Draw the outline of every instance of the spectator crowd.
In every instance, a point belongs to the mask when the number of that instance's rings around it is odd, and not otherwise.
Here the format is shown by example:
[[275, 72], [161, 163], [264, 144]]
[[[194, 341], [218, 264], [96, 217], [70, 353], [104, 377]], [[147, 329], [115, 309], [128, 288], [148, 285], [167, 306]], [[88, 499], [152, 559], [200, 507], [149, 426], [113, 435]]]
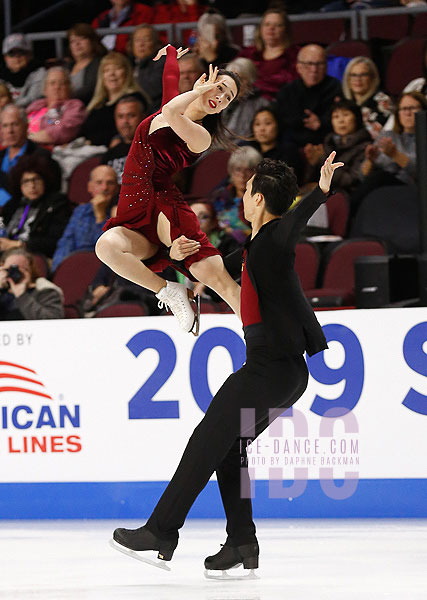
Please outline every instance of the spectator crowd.
[[[90, 23], [73, 23], [67, 33], [67, 56], [41, 62], [32, 54], [32, 46], [25, 34], [15, 32], [3, 39], [0, 79], [0, 319], [64, 318], [64, 292], [54, 283], [57, 270], [76, 250], [92, 251], [107, 219], [115, 213], [125, 161], [138, 123], [161, 107], [163, 60], [151, 60], [168, 40], [152, 25], [167, 23], [197, 22], [197, 27], [184, 31], [184, 40], [191, 50], [179, 60], [181, 94], [189, 90], [210, 64], [237, 72], [241, 82], [239, 95], [223, 113], [232, 145], [226, 165], [223, 159], [215, 165], [215, 156], [224, 155], [217, 146], [203, 155], [189, 173], [178, 174], [176, 181], [213, 244], [225, 253], [241, 245], [250, 231], [250, 224], [244, 219], [242, 199], [246, 183], [263, 157], [283, 160], [295, 169], [302, 198], [318, 181], [320, 166], [332, 150], [345, 165], [334, 177], [334, 188], [346, 221], [340, 238], [349, 238], [362, 206], [364, 215], [374, 194], [386, 194], [390, 186], [400, 186], [403, 197], [417, 186], [416, 113], [427, 109], [427, 41], [413, 61], [418, 61], [420, 76], [404, 85], [397, 96], [385, 88], [384, 68], [367, 55], [345, 56], [342, 73], [333, 72], [329, 50], [318, 43], [294, 44], [291, 22], [281, 2], [267, 3], [251, 45], [240, 46], [227, 26], [225, 3], [184, 0], [144, 3], [131, 0], [110, 0], [111, 6]], [[136, 289], [102, 267], [76, 310], [80, 316], [91, 316], [109, 299], [130, 299], [143, 305], [148, 315], [158, 311], [149, 294]], [[217, 178], [209, 189], [196, 190], [193, 184], [197, 170], [208, 159]], [[323, 11], [385, 6], [393, 2], [324, 2]], [[325, 210], [312, 220], [318, 234], [336, 234]], [[95, 29], [133, 26], [132, 34], [112, 33], [100, 37]], [[195, 289], [213, 304], [221, 300], [201, 285]], [[85, 174], [74, 187], [76, 169]], [[171, 270], [170, 279], [178, 276]]]

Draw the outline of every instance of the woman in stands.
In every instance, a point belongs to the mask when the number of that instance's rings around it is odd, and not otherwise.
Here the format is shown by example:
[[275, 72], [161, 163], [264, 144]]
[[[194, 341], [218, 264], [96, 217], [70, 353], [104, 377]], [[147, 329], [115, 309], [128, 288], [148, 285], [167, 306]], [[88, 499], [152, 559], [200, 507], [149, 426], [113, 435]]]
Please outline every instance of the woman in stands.
[[240, 52], [240, 56], [251, 59], [255, 64], [258, 70], [258, 77], [254, 84], [269, 101], [274, 100], [277, 93], [282, 86], [298, 78], [296, 69], [297, 55], [300, 47], [292, 44], [290, 22], [286, 12], [279, 8], [271, 8], [264, 13], [256, 37], [255, 46], [246, 48]]
[[402, 94], [398, 100], [395, 115], [395, 122], [393, 131], [382, 131], [375, 144], [369, 144], [365, 151], [365, 160], [362, 165], [362, 172], [364, 179], [361, 184], [355, 191], [351, 197], [352, 213], [354, 214], [362, 201], [369, 192], [381, 186], [413, 184], [416, 180], [416, 151], [415, 128], [415, 116], [418, 111], [427, 109], [427, 101], [421, 92], [408, 92]]
[[239, 81], [235, 74], [210, 67], [209, 78], [204, 73], [195, 84], [193, 90], [178, 95], [179, 70], [177, 59], [188, 51], [167, 46], [158, 52], [156, 59], [167, 54], [163, 78], [163, 90], [162, 110], [144, 120], [138, 127], [124, 169], [117, 215], [105, 224], [105, 232], [98, 241], [96, 251], [99, 258], [118, 274], [156, 293], [160, 303], [166, 304], [177, 317], [183, 330], [191, 331], [196, 320], [184, 285], [166, 281], [157, 275], [170, 263], [166, 250], [171, 246], [173, 240], [182, 235], [197, 242], [197, 252], [185, 258], [185, 269], [196, 279], [214, 289], [239, 315], [240, 303], [239, 288], [226, 271], [220, 254], [201, 230], [196, 216], [172, 182], [173, 174], [196, 161], [200, 154], [210, 147], [212, 140], [223, 144], [226, 140], [220, 114], [239, 93]]
[[256, 167], [262, 159], [262, 155], [254, 148], [250, 146], [245, 146], [239, 148], [232, 153], [228, 161], [227, 165], [229, 177], [223, 185], [213, 190], [210, 195], [210, 199], [215, 209], [220, 226], [231, 235], [242, 244], [251, 230], [249, 222], [245, 220], [243, 206], [243, 197], [246, 187], [247, 181], [254, 175]]
[[31, 103], [27, 108], [28, 120], [28, 137], [34, 142], [47, 145], [48, 147], [66, 144], [75, 139], [86, 116], [86, 111], [84, 105], [79, 99], [71, 97], [71, 83], [69, 72], [61, 66], [49, 68], [46, 74], [44, 84], [44, 97]]
[[138, 98], [147, 109], [148, 99], [137, 84], [134, 79], [131, 65], [127, 57], [116, 52], [110, 52], [101, 60], [98, 72], [97, 81], [94, 94], [87, 108], [89, 114], [80, 131], [79, 135], [84, 137], [93, 145], [109, 145], [112, 139], [117, 133], [114, 116], [115, 108], [119, 99], [126, 95], [131, 94]]
[[162, 79], [163, 65], [161, 61], [152, 61], [163, 44], [160, 41], [158, 33], [151, 25], [143, 24], [135, 28], [130, 39], [129, 50], [130, 57], [134, 66], [134, 78], [140, 88], [149, 92], [151, 103], [151, 112], [157, 111], [160, 107], [162, 96]]
[[361, 109], [365, 126], [373, 139], [377, 138], [379, 134], [393, 110], [393, 104], [391, 98], [379, 89], [380, 79], [377, 67], [373, 61], [366, 57], [360, 56], [352, 59], [348, 64], [344, 72], [342, 86], [345, 98], [354, 101]]
[[73, 97], [81, 100], [85, 105], [89, 103], [94, 93], [97, 80], [97, 76], [100, 63], [102, 56], [106, 54], [106, 50], [100, 42], [99, 37], [90, 25], [86, 23], [77, 23], [70, 28], [67, 32], [70, 53], [73, 60], [70, 66], [70, 75], [72, 86], [72, 91]]
[[216, 67], [221, 67], [235, 58], [239, 52], [239, 48], [233, 44], [231, 35], [226, 20], [221, 14], [207, 12], [199, 18], [197, 26], [197, 40], [194, 47], [194, 50], [200, 58], [205, 69], [207, 70], [210, 64]]
[[344, 163], [343, 167], [337, 171], [334, 181], [334, 190], [350, 194], [360, 182], [361, 176], [361, 165], [365, 157], [365, 149], [372, 139], [364, 124], [360, 108], [352, 101], [346, 99], [335, 102], [331, 112], [331, 124], [333, 131], [326, 136], [323, 144], [318, 145], [308, 144], [304, 147], [305, 156], [311, 168], [307, 169], [306, 178], [308, 182], [315, 182], [325, 159], [332, 151], [336, 152], [337, 160]]

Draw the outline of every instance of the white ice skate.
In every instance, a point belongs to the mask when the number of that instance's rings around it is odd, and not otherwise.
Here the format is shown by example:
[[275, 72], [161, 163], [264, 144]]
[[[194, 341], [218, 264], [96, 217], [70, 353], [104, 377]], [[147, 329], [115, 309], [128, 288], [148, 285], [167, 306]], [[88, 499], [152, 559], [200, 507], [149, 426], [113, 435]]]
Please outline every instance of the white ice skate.
[[161, 569], [167, 571], [171, 572], [171, 569], [164, 561], [160, 560], [151, 559], [146, 556], [147, 551], [141, 552], [135, 551], [127, 548], [118, 543], [114, 540], [110, 538], [109, 545], [116, 550], [130, 557], [147, 564]]
[[[220, 574], [215, 575], [211, 573], [218, 573], [217, 569], [214, 571], [210, 571], [205, 568], [204, 575], [206, 579], [217, 580], [224, 580], [228, 581], [237, 580], [256, 580], [260, 578], [255, 574], [254, 569], [250, 569], [249, 573], [245, 574], [233, 575], [228, 574], [227, 570], [222, 570]], [[243, 563], [240, 563], [228, 569], [228, 570], [232, 569], [236, 569], [240, 567]]]
[[179, 283], [167, 281], [167, 285], [160, 290], [156, 295], [159, 301], [158, 304], [159, 308], [168, 307], [177, 318], [180, 326], [185, 332], [192, 332], [196, 337], [199, 333], [200, 313], [200, 297], [198, 296], [192, 301], [196, 306], [196, 313], [192, 308], [190, 300], [188, 296], [188, 291], [185, 285]]

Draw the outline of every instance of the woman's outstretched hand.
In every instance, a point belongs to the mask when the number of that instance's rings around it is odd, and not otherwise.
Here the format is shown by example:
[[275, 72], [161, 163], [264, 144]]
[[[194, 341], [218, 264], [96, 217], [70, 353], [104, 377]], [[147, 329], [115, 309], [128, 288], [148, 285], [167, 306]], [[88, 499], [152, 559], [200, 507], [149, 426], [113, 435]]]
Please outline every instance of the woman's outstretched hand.
[[[167, 43], [167, 45], [160, 49], [157, 54], [153, 59], [155, 61], [159, 60], [162, 56], [165, 56], [167, 52], [167, 48], [171, 45]], [[184, 55], [188, 52], [189, 52], [189, 48], [184, 49], [180, 46], [177, 50], [177, 59], [181, 58]]]
[[334, 150], [328, 157], [321, 168], [321, 172], [319, 182], [319, 186], [323, 193], [326, 194], [329, 192], [333, 175], [335, 170], [340, 167], [345, 165], [343, 162], [332, 163], [336, 155]]
[[211, 63], [209, 66], [209, 76], [207, 79], [206, 73], [203, 73], [199, 79], [195, 82], [193, 86], [193, 90], [201, 91], [203, 93], [212, 89], [213, 89], [218, 82], [216, 81], [218, 73], [218, 67], [213, 68]]

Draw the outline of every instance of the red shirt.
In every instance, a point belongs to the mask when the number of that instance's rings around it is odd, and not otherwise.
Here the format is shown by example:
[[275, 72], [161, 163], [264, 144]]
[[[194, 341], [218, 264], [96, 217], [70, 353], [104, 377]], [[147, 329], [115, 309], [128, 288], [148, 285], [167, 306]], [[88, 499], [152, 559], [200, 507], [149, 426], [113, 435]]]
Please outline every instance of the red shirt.
[[241, 315], [243, 326], [244, 327], [262, 322], [259, 306], [259, 301], [257, 293], [251, 281], [246, 267], [247, 251], [248, 250], [244, 249], [241, 282]]
[[[134, 3], [128, 16], [118, 27], [135, 26], [144, 23], [151, 23], [153, 19], [153, 10], [151, 7], [144, 4]], [[103, 12], [94, 19], [91, 24], [93, 28], [110, 27], [110, 17], [111, 9], [108, 9]], [[125, 34], [119, 34], [117, 36], [114, 50], [122, 53], [126, 53], [129, 36]]]
[[282, 86], [298, 78], [298, 74], [296, 68], [297, 55], [299, 51], [299, 47], [291, 44], [279, 57], [269, 60], [265, 60], [261, 51], [254, 47], [243, 48], [239, 54], [242, 57], [248, 58], [254, 62], [257, 68], [258, 77], [253, 85], [260, 90], [263, 96], [270, 100], [274, 100], [277, 93]]

